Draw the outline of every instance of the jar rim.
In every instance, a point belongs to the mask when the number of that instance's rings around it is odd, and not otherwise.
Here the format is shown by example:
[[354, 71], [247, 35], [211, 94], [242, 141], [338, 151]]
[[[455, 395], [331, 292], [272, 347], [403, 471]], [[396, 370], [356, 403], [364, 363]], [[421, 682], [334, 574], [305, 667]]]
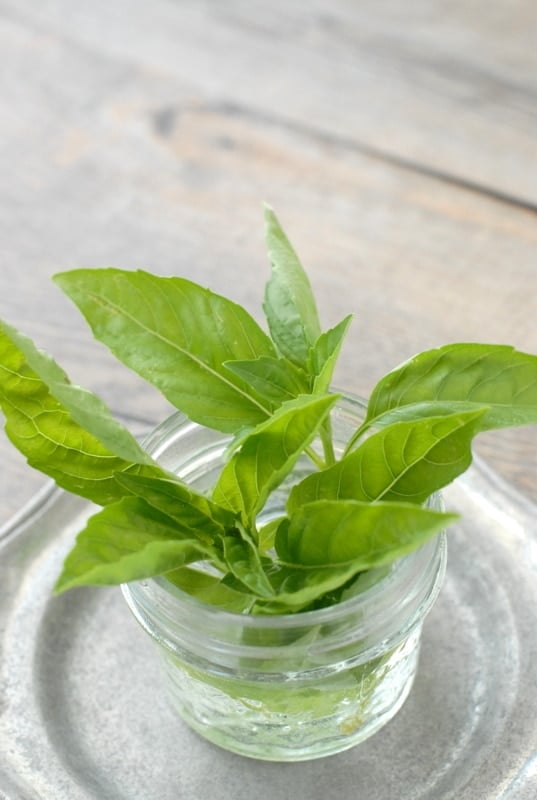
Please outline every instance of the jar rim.
[[436, 536], [417, 550], [393, 562], [389, 572], [361, 593], [335, 604], [316, 609], [285, 613], [255, 615], [223, 609], [192, 596], [166, 579], [164, 575], [144, 580], [122, 584], [122, 591], [128, 596], [135, 587], [142, 588], [149, 585], [155, 586], [171, 600], [198, 612], [208, 618], [217, 616], [221, 620], [233, 623], [239, 623], [243, 627], [301, 627], [308, 624], [332, 622], [341, 617], [374, 603], [380, 597], [401, 583], [410, 585], [415, 577], [426, 576], [428, 566], [444, 561], [446, 548], [445, 533]]

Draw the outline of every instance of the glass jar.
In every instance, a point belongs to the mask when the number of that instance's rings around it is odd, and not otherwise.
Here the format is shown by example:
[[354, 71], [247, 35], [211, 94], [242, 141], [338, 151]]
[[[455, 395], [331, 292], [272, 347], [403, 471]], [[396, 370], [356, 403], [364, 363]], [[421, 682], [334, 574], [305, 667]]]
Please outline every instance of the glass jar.
[[[445, 572], [446, 545], [443, 534], [373, 577], [368, 572], [354, 597], [325, 608], [293, 614], [262, 616], [233, 613], [194, 599], [162, 577], [124, 585], [123, 592], [133, 614], [157, 644], [162, 655], [172, 704], [182, 718], [203, 737], [235, 753], [266, 760], [299, 761], [328, 755], [350, 748], [374, 733], [395, 715], [409, 693], [416, 672], [423, 619], [436, 598]], [[216, 482], [229, 436], [199, 426], [177, 413], [155, 430], [144, 444], [153, 457], [199, 491], [208, 490]], [[364, 415], [364, 404], [355, 398], [345, 397], [332, 413], [334, 442], [342, 448]], [[264, 512], [266, 521], [282, 514], [289, 486], [303, 477], [310, 467], [301, 461], [285, 484], [272, 496]], [[440, 500], [435, 496], [431, 504], [438, 507]]]

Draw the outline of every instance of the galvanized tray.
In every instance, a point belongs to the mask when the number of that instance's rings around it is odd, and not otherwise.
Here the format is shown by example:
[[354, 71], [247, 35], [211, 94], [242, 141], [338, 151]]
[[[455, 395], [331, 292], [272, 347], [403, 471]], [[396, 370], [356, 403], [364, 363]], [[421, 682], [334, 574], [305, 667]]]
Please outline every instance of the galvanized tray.
[[49, 487], [0, 534], [0, 797], [4, 800], [193, 800], [209, 797], [219, 800], [320, 800], [329, 797], [389, 800], [535, 800], [537, 794], [537, 509], [480, 464], [445, 492], [447, 505], [462, 512], [465, 520], [450, 532], [448, 575], [441, 596], [426, 622], [419, 672], [413, 691], [402, 710], [381, 732], [351, 751], [318, 761], [286, 765], [248, 760], [220, 750], [197, 737], [169, 709], [161, 686], [157, 655], [126, 609], [119, 588], [79, 590], [51, 598], [51, 587], [75, 535], [92, 509], [89, 504]]

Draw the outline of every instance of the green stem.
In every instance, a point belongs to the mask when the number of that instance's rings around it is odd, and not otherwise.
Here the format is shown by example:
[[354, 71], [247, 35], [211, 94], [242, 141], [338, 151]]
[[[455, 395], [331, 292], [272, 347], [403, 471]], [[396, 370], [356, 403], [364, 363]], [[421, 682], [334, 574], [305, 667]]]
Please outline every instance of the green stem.
[[329, 466], [335, 463], [336, 459], [333, 445], [330, 419], [328, 418], [323, 424], [320, 430], [320, 434], [322, 443], [325, 460], [325, 465]]
[[305, 453], [315, 465], [319, 469], [325, 469], [326, 465], [322, 458], [310, 447], [306, 447], [304, 451]]

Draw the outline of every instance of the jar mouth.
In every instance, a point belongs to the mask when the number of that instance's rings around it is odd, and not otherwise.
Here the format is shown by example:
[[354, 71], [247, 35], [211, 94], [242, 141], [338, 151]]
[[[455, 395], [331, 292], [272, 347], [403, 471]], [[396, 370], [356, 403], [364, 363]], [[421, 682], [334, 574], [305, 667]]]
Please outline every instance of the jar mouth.
[[[171, 603], [175, 599], [179, 605], [191, 608], [201, 614], [232, 622], [240, 622], [242, 627], [300, 627], [307, 624], [331, 622], [339, 618], [377, 604], [382, 596], [390, 595], [399, 587], [409, 588], [417, 583], [429, 583], [435, 571], [442, 570], [447, 548], [445, 535], [441, 534], [428, 542], [416, 551], [394, 562], [387, 573], [362, 592], [338, 603], [321, 608], [290, 613], [263, 615], [254, 615], [225, 610], [195, 598], [170, 582], [163, 576], [158, 576], [147, 581], [135, 582], [140, 586], [152, 582], [161, 591], [170, 597]], [[125, 588], [134, 584], [124, 584]]]

